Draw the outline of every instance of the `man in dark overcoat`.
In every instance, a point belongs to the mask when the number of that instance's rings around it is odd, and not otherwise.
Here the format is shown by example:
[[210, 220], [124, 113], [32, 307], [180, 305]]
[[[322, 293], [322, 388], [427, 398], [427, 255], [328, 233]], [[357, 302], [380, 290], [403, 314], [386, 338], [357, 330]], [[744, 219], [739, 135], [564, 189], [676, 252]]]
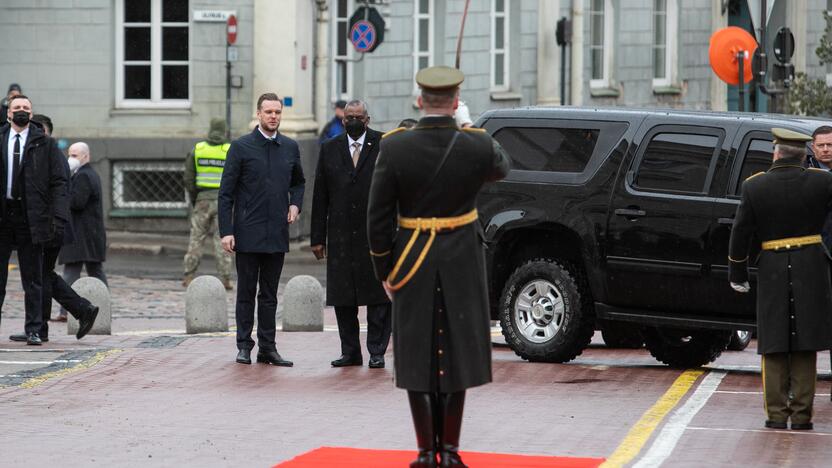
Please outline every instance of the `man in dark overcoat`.
[[[411, 130], [397, 129], [385, 135], [373, 177], [368, 210], [368, 234], [375, 272], [393, 298], [393, 331], [396, 385], [407, 390], [419, 449], [418, 457], [411, 467], [436, 466], [437, 451], [444, 466], [464, 466], [458, 455], [458, 444], [464, 403], [465, 389], [491, 382], [491, 340], [482, 232], [475, 207], [477, 194], [485, 183], [503, 178], [509, 171], [509, 157], [483, 129], [458, 129], [453, 116], [458, 102], [459, 85], [465, 77], [459, 70], [447, 67], [429, 67], [415, 75], [422, 92], [417, 101], [425, 116]], [[398, 234], [391, 219], [397, 212], [399, 217]]]
[[237, 284], [236, 318], [238, 354], [235, 361], [242, 364], [251, 364], [250, 354], [255, 344], [251, 336], [254, 323], [254, 301], [257, 296], [258, 330], [258, 362], [279, 366], [293, 366], [292, 362], [284, 359], [277, 351], [275, 342], [276, 326], [277, 291], [286, 253], [289, 249], [289, 225], [297, 220], [301, 209], [305, 184], [297, 142], [278, 131], [283, 109], [283, 101], [275, 93], [264, 93], [258, 98], [257, 109], [258, 125], [252, 132], [233, 141], [228, 151], [218, 194], [218, 220], [222, 246], [227, 253], [236, 252]]
[[775, 141], [773, 166], [767, 172], [755, 174], [745, 181], [731, 236], [729, 256], [731, 287], [740, 292], [748, 292], [748, 254], [754, 239], [762, 243], [758, 266], [757, 283], [759, 290], [757, 296], [758, 353], [762, 354], [763, 391], [767, 418], [765, 427], [785, 429], [790, 418], [792, 430], [810, 430], [816, 379], [816, 351], [832, 349], [832, 287], [830, 283], [829, 255], [822, 242], [821, 233], [827, 213], [832, 207], [832, 174], [818, 169], [805, 168], [806, 144], [812, 137], [776, 127], [772, 132]]
[[367, 207], [372, 176], [378, 154], [381, 133], [367, 127], [370, 120], [366, 104], [358, 99], [346, 104], [344, 122], [346, 132], [323, 143], [320, 150], [314, 188], [310, 240], [313, 252], [318, 259], [326, 258], [327, 264], [326, 302], [335, 308], [341, 343], [341, 356], [330, 364], [334, 367], [362, 365], [363, 361], [359, 338], [358, 306], [367, 305], [367, 347], [370, 354], [369, 368], [381, 368], [385, 367], [384, 355], [388, 346], [391, 329], [391, 316], [390, 303], [380, 282], [374, 276], [367, 237]]

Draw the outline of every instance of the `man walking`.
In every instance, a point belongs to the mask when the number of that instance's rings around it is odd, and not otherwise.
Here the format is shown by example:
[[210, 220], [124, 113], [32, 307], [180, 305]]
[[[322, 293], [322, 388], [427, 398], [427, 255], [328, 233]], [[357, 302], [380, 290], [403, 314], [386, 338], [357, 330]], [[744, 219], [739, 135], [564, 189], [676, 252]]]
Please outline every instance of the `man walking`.
[[7, 117], [10, 121], [0, 128], [0, 217], [0, 308], [5, 298], [9, 260], [12, 249], [17, 247], [21, 278], [25, 296], [25, 331], [28, 345], [41, 345], [42, 341], [39, 335], [43, 318], [42, 298], [43, 247], [45, 243], [63, 238], [65, 225], [68, 221], [67, 164], [55, 141], [49, 137], [36, 125], [29, 125], [32, 114], [32, 102], [23, 94], [10, 98]]
[[330, 119], [321, 131], [319, 138], [319, 143], [322, 143], [329, 139], [344, 133], [345, 129], [343, 122], [344, 116], [344, 111], [346, 104], [346, 100], [337, 100], [334, 105], [334, 115], [332, 119]]
[[763, 389], [768, 428], [785, 429], [790, 419], [792, 430], [811, 430], [813, 404], [816, 381], [816, 351], [832, 349], [832, 294], [828, 254], [823, 246], [820, 234], [828, 211], [832, 208], [832, 174], [825, 171], [805, 168], [806, 144], [812, 137], [776, 127], [772, 132], [775, 141], [773, 165], [769, 171], [756, 174], [745, 181], [731, 236], [729, 256], [731, 287], [740, 292], [748, 292], [748, 256], [753, 238], [762, 241], [762, 249], [758, 263], [757, 327], [758, 353], [762, 354]]
[[184, 183], [189, 193], [192, 204], [190, 238], [188, 249], [184, 259], [184, 271], [183, 286], [187, 287], [193, 279], [200, 264], [202, 244], [208, 235], [212, 238], [217, 267], [222, 282], [226, 290], [232, 290], [231, 275], [231, 256], [224, 254], [220, 241], [217, 218], [217, 199], [224, 166], [230, 145], [226, 139], [226, 122], [222, 119], [215, 118], [211, 120], [207, 140], [197, 143], [185, 160]]
[[[481, 225], [477, 222], [476, 197], [484, 183], [503, 178], [509, 171], [509, 159], [497, 143], [481, 129], [459, 129], [454, 120], [454, 111], [458, 103], [459, 85], [465, 77], [459, 70], [447, 67], [430, 67], [419, 72], [415, 78], [422, 91], [417, 102], [425, 115], [412, 130], [397, 129], [385, 134], [373, 177], [368, 210], [369, 241], [376, 275], [392, 296], [396, 385], [407, 390], [420, 454], [411, 467], [436, 467], [438, 451], [442, 466], [464, 466], [458, 454], [458, 447], [466, 389], [491, 382], [491, 338]], [[391, 221], [398, 211], [399, 232]]]
[[70, 146], [68, 150], [70, 161], [75, 160], [78, 167], [72, 175], [70, 187], [70, 209], [74, 238], [73, 242], [63, 247], [59, 257], [59, 263], [64, 265], [63, 278], [71, 286], [81, 275], [82, 269], [86, 269], [87, 276], [98, 278], [107, 286], [108, 282], [103, 267], [106, 257], [106, 232], [103, 219], [102, 192], [100, 177], [89, 163], [91, 159], [91, 153], [88, 145], [83, 142], [76, 142]]
[[241, 137], [231, 143], [221, 181], [218, 197], [219, 230], [224, 251], [236, 253], [237, 281], [236, 321], [238, 354], [236, 361], [243, 364], [251, 364], [250, 352], [254, 345], [251, 335], [254, 321], [254, 300], [257, 295], [258, 326], [257, 335], [259, 349], [256, 361], [279, 366], [293, 366], [292, 362], [281, 358], [275, 346], [277, 290], [285, 254], [289, 249], [288, 226], [297, 220], [302, 204], [305, 183], [297, 142], [277, 132], [284, 105], [275, 93], [264, 93], [257, 101], [258, 126], [249, 134]]
[[327, 141], [321, 146], [315, 179], [310, 238], [313, 253], [318, 259], [327, 258], [327, 304], [334, 306], [341, 340], [341, 356], [330, 363], [334, 367], [359, 366], [363, 364], [359, 335], [358, 306], [367, 305], [367, 347], [370, 354], [369, 368], [381, 368], [385, 366], [384, 355], [388, 345], [391, 329], [390, 303], [380, 282], [374, 277], [367, 238], [367, 206], [373, 171], [378, 153], [381, 133], [368, 128], [370, 117], [365, 103], [355, 99], [345, 106], [344, 124], [346, 132]]
[[[55, 271], [55, 266], [62, 245], [73, 243], [73, 238], [72, 222], [67, 222], [63, 237], [53, 239], [45, 243], [43, 248], [42, 283], [42, 323], [39, 335], [42, 342], [49, 342], [49, 322], [51, 318], [52, 300], [53, 298], [67, 310], [79, 321], [79, 327], [76, 333], [76, 339], [82, 339], [91, 329], [97, 316], [99, 309], [87, 300], [76, 293]], [[47, 136], [51, 136], [53, 130], [51, 118], [41, 114], [34, 114], [29, 125], [40, 125]], [[27, 333], [10, 335], [10, 340], [24, 342], [28, 340]], [[65, 168], [69, 179], [73, 170], [73, 164], [69, 164]], [[66, 321], [66, 316], [64, 311], [63, 319], [57, 321]], [[75, 161], [71, 157], [69, 161]]]

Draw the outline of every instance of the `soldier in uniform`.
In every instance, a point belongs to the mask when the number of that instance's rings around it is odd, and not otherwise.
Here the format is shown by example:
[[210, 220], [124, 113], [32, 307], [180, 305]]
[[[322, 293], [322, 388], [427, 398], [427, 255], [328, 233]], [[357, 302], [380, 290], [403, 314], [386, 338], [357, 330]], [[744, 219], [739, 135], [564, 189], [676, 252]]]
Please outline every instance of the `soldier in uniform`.
[[207, 140], [197, 143], [185, 160], [184, 182], [192, 204], [190, 239], [188, 249], [183, 260], [184, 270], [183, 286], [187, 287], [193, 279], [200, 263], [202, 245], [205, 239], [210, 236], [213, 243], [215, 259], [222, 283], [227, 290], [232, 290], [231, 273], [231, 257], [225, 254], [220, 243], [218, 224], [218, 194], [225, 161], [230, 145], [226, 139], [226, 124], [224, 120], [216, 118], [211, 120]]
[[821, 240], [821, 233], [827, 213], [832, 207], [832, 174], [826, 171], [804, 167], [807, 142], [812, 140], [810, 136], [776, 127], [772, 132], [774, 139], [774, 161], [770, 170], [753, 175], [745, 181], [731, 236], [729, 256], [731, 287], [740, 292], [748, 292], [748, 256], [753, 239], [762, 242], [757, 275], [758, 292], [757, 301], [758, 353], [762, 354], [763, 391], [768, 428], [785, 429], [790, 418], [792, 430], [812, 430], [811, 420], [816, 381], [816, 351], [832, 349], [832, 287], [830, 283], [829, 255]]
[[[437, 454], [443, 466], [464, 466], [457, 452], [466, 389], [491, 382], [491, 345], [488, 301], [481, 225], [477, 222], [476, 197], [483, 184], [503, 178], [509, 171], [509, 157], [483, 129], [459, 129], [453, 117], [458, 101], [459, 85], [465, 77], [459, 70], [447, 67], [429, 67], [415, 75], [422, 92], [417, 102], [425, 115], [413, 129], [398, 128], [384, 135], [372, 182], [368, 210], [368, 235], [375, 273], [393, 299], [393, 326], [396, 385], [407, 390], [419, 451], [418, 457], [410, 467], [437, 467]], [[398, 209], [398, 234], [393, 223]]]

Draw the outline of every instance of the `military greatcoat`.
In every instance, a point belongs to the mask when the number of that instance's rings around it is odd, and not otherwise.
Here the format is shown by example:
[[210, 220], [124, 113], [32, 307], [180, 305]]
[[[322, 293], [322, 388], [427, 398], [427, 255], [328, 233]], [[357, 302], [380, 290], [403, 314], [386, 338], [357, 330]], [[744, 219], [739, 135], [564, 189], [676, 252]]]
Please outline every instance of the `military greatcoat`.
[[[450, 393], [491, 382], [491, 344], [488, 302], [481, 223], [475, 222], [455, 229], [438, 233], [423, 263], [409, 282], [395, 293], [393, 304], [393, 329], [396, 379], [398, 387], [413, 391]], [[372, 182], [368, 211], [368, 233], [377, 279], [386, 281], [414, 231], [403, 228], [397, 229], [391, 221], [398, 210], [399, 216], [410, 218], [443, 218], [464, 215], [475, 208], [477, 194], [485, 183], [503, 178], [509, 170], [508, 157], [496, 142], [483, 130], [460, 131], [452, 116], [426, 116], [413, 129], [389, 134], [383, 139]], [[393, 282], [400, 280], [412, 267], [429, 236], [422, 232]], [[440, 172], [431, 179], [455, 133], [456, 140]]]
[[[763, 354], [786, 352], [823, 350], [832, 348], [832, 288], [830, 284], [829, 255], [822, 243], [762, 251], [758, 260], [757, 299], [758, 353]], [[821, 233], [827, 213], [832, 209], [832, 172], [803, 168], [800, 161], [781, 159], [776, 161], [768, 172], [753, 176], [743, 183], [741, 203], [738, 208], [730, 242], [730, 265], [731, 282], [742, 283], [748, 280], [748, 253], [752, 243], [816, 235]]]

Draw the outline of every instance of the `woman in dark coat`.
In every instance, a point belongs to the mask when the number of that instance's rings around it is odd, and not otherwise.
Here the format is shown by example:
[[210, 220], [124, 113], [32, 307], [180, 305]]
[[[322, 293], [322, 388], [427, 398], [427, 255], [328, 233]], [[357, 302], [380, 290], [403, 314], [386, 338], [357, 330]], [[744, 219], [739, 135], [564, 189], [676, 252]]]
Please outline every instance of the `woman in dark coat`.
[[[62, 247], [59, 258], [59, 263], [64, 265], [63, 279], [70, 285], [81, 276], [81, 269], [85, 268], [88, 276], [95, 277], [108, 284], [102, 265], [106, 258], [106, 233], [103, 220], [102, 195], [100, 177], [89, 164], [90, 154], [88, 146], [81, 141], [70, 146], [69, 151], [70, 158], [76, 158], [81, 164], [80, 168], [72, 175], [70, 187], [70, 207], [74, 238], [73, 242]], [[66, 311], [62, 310], [60, 315], [65, 315]]]

